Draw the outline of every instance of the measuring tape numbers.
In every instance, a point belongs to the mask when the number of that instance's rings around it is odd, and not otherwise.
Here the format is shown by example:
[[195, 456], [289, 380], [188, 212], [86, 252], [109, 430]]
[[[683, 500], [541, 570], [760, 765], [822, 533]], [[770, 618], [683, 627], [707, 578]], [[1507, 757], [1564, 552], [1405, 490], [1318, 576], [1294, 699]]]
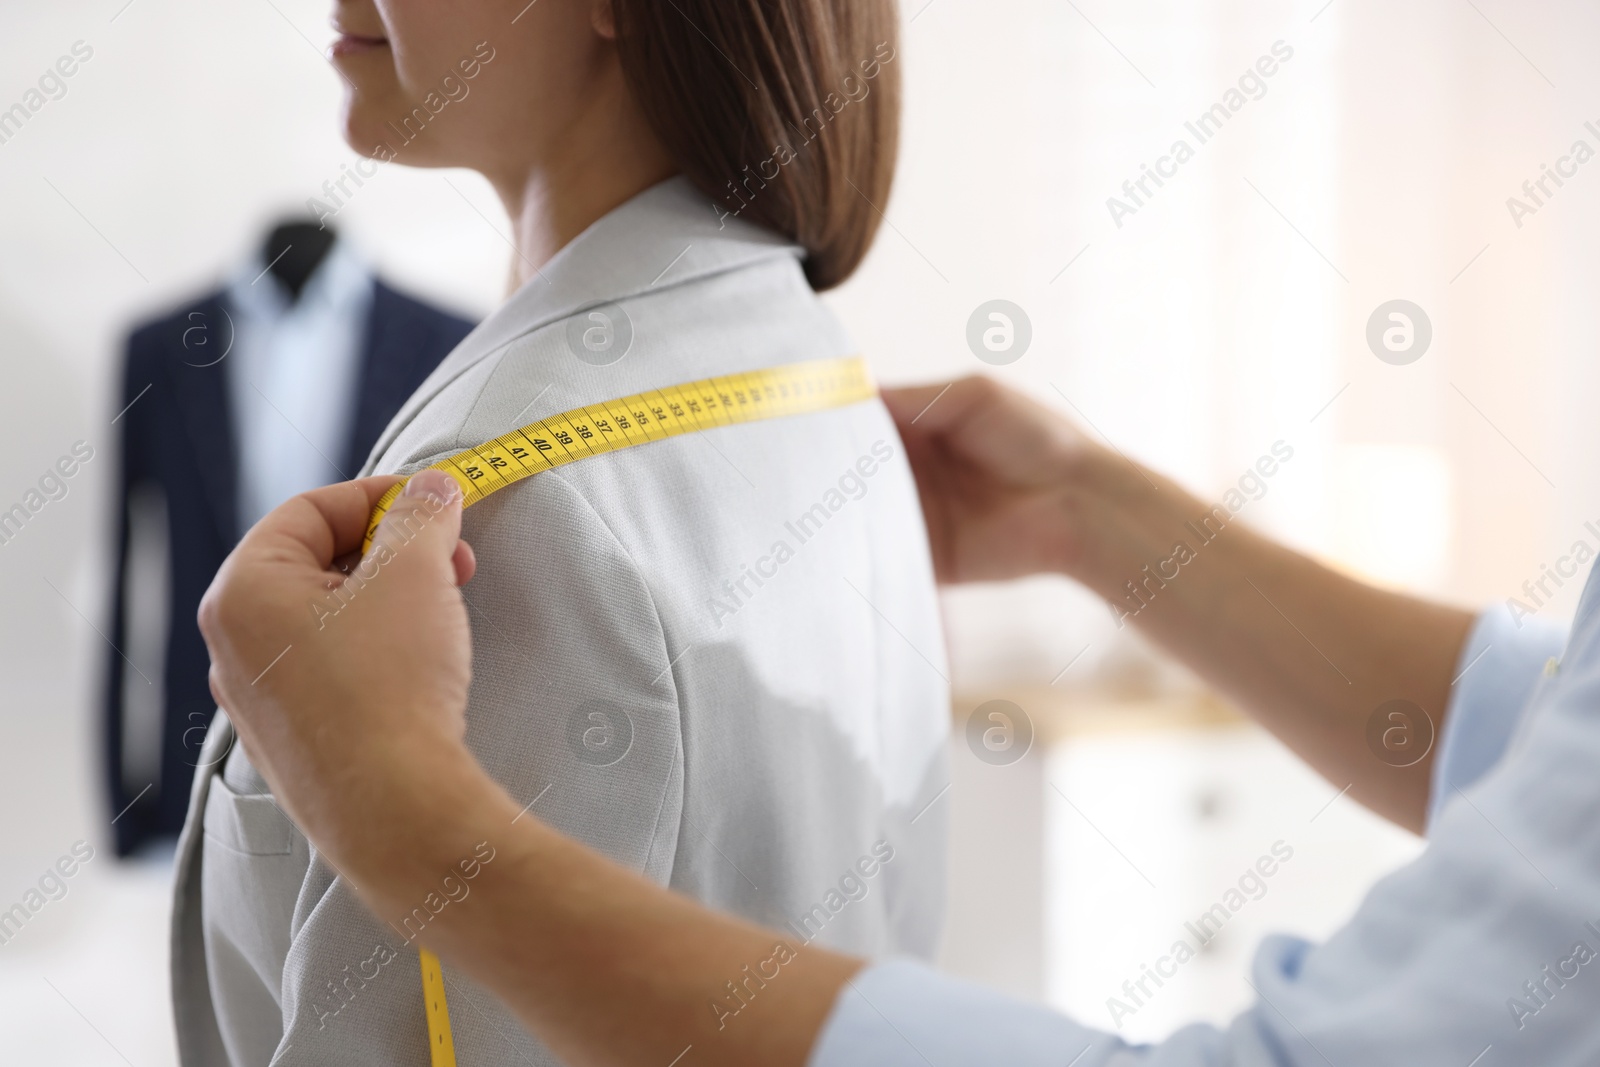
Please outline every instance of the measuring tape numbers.
[[[877, 397], [877, 390], [861, 357], [850, 357], [786, 365], [670, 386], [585, 406], [540, 420], [431, 465], [453, 477], [462, 488], [465, 508], [527, 477], [590, 457], [703, 430], [846, 406]], [[369, 548], [377, 526], [403, 488], [403, 482], [386, 491], [373, 510], [363, 544], [363, 553]]]

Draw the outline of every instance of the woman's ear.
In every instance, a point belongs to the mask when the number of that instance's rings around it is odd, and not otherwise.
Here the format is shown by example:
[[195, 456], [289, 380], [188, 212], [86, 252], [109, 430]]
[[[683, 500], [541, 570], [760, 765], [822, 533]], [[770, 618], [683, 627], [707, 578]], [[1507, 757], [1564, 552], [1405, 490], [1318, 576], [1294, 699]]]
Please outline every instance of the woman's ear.
[[604, 40], [615, 41], [617, 35], [616, 22], [616, 16], [612, 0], [594, 0], [591, 15], [591, 22], [594, 29]]

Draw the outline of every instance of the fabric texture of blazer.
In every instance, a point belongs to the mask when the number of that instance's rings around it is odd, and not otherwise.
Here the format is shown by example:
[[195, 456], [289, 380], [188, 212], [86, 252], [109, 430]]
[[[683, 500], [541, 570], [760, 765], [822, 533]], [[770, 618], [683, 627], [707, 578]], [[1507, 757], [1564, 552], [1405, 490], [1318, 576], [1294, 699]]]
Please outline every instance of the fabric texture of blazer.
[[[945, 748], [950, 700], [934, 579], [916, 490], [891, 419], [877, 400], [821, 413], [716, 429], [591, 458], [504, 489], [466, 512], [464, 534], [477, 551], [478, 575], [464, 590], [474, 626], [468, 743], [481, 762], [532, 814], [658, 883], [777, 929], [793, 946], [812, 941], [864, 954], [932, 956], [943, 909]], [[408, 472], [554, 412], [711, 375], [854, 353], [840, 325], [805, 283], [799, 250], [763, 229], [723, 216], [683, 178], [644, 191], [581, 234], [462, 343], [407, 402], [377, 443], [365, 471]], [[429, 1059], [415, 942], [425, 943], [430, 903], [402, 928], [382, 924], [283, 816], [221, 716], [208, 735], [178, 861], [172, 956], [180, 1045], [185, 1065], [425, 1065]], [[456, 1050], [462, 1064], [558, 1062], [490, 993], [446, 966]], [[730, 1027], [762, 978], [743, 975], [706, 1009]]]
[[[114, 502], [117, 531], [110, 644], [123, 648], [129, 595], [130, 500], [144, 487], [158, 488], [166, 510], [168, 577], [158, 785], [127, 780], [122, 757], [125, 742], [124, 659], [114, 648], [109, 654], [102, 706], [104, 777], [116, 852], [124, 856], [152, 839], [175, 837], [183, 827], [194, 770], [215, 705], [208, 686], [209, 658], [195, 620], [200, 598], [241, 535], [236, 498], [236, 443], [225, 377], [229, 318], [227, 298], [221, 290], [134, 330], [127, 344], [119, 425], [121, 447]], [[376, 281], [366, 330], [352, 431], [340, 465], [346, 470], [357, 470], [386, 424], [417, 386], [473, 327], [470, 322], [437, 309]]]

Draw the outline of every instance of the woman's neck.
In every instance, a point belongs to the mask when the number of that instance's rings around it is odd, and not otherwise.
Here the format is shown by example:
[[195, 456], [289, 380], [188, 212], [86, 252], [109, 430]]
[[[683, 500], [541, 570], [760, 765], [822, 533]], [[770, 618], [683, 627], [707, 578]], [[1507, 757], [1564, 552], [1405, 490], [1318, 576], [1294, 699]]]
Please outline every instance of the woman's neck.
[[630, 101], [619, 108], [614, 100], [610, 107], [598, 106], [569, 125], [554, 150], [541, 153], [545, 158], [491, 180], [512, 222], [515, 253], [510, 266], [509, 289], [512, 293], [540, 271], [558, 251], [605, 214], [678, 171], [671, 158]]

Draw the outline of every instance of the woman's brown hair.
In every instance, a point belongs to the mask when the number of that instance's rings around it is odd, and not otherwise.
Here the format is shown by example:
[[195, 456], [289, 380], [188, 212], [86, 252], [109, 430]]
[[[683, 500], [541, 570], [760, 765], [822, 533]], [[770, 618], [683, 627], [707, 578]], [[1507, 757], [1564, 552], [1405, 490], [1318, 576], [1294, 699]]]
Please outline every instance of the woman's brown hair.
[[806, 250], [806, 277], [819, 292], [842, 283], [859, 266], [875, 236], [892, 181], [898, 147], [900, 91], [897, 51], [899, 20], [894, 0], [613, 0], [622, 68], [648, 120], [684, 174], [732, 215], [754, 221], [794, 240]]

